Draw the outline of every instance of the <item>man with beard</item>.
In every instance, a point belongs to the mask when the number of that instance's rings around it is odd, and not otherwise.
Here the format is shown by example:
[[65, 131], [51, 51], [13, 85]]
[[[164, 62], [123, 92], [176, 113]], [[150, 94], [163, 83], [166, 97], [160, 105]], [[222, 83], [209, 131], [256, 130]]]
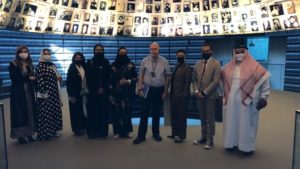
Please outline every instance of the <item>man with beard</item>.
[[133, 137], [129, 134], [132, 130], [131, 116], [130, 115], [132, 102], [134, 98], [135, 94], [135, 89], [137, 77], [137, 74], [134, 63], [130, 61], [127, 55], [127, 49], [124, 47], [120, 47], [118, 50], [117, 56], [114, 63], [111, 66], [111, 95], [110, 100], [112, 107], [113, 119], [113, 123], [114, 139], [121, 137], [126, 138]]
[[215, 134], [215, 110], [216, 100], [218, 97], [217, 87], [219, 83], [221, 74], [221, 67], [219, 61], [212, 57], [212, 50], [210, 44], [204, 44], [201, 49], [202, 55], [202, 59], [195, 64], [193, 83], [196, 99], [198, 109], [200, 114], [201, 126], [201, 137], [197, 140], [193, 141], [195, 145], [204, 144], [204, 149], [212, 149], [213, 145], [213, 138]]
[[88, 123], [87, 134], [90, 139], [94, 139], [97, 137], [107, 138], [106, 137], [108, 134], [108, 113], [107, 109], [108, 101], [108, 91], [109, 75], [110, 69], [109, 62], [104, 56], [104, 47], [100, 44], [96, 44], [94, 47], [94, 55], [92, 59], [88, 61], [86, 66], [87, 72], [87, 83], [89, 92], [88, 97]]

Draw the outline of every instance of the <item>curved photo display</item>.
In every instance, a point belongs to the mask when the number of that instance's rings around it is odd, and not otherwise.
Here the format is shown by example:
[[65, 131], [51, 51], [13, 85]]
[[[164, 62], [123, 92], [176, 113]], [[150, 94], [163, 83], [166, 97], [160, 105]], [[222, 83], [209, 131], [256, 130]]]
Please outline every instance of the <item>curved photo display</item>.
[[243, 34], [250, 34], [291, 30], [300, 28], [299, 22], [300, 12], [300, 0], [26, 0], [0, 0], [0, 28], [43, 33], [66, 34], [71, 34], [95, 36], [135, 36], [139, 37], [160, 36], [205, 36], [220, 35]]

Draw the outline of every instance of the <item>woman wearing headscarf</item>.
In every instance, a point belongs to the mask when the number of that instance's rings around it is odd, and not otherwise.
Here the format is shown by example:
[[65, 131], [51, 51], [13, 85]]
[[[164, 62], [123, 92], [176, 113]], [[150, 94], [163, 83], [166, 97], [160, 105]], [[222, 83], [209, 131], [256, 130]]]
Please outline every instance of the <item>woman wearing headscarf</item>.
[[34, 110], [34, 102], [35, 104], [34, 95], [34, 71], [30, 54], [28, 48], [25, 46], [19, 46], [16, 52], [15, 59], [10, 63], [9, 68], [9, 73], [11, 81], [10, 96], [11, 123], [11, 132], [10, 136], [14, 139], [17, 139], [20, 144], [25, 144], [29, 141], [33, 141], [33, 137], [32, 137], [35, 133], [35, 128], [34, 117], [35, 119]]
[[51, 62], [51, 53], [49, 49], [43, 49], [40, 60], [38, 64], [36, 69], [37, 101], [37, 140], [44, 141], [49, 140], [55, 137], [59, 136], [58, 131], [62, 130], [62, 111], [61, 109], [62, 103], [60, 95], [60, 82], [61, 78], [54, 63]]
[[98, 137], [106, 138], [108, 134], [108, 91], [109, 75], [110, 69], [109, 62], [104, 56], [104, 47], [100, 44], [96, 44], [94, 47], [94, 55], [92, 59], [87, 61], [86, 67], [87, 83], [89, 92], [88, 97], [88, 123], [87, 134], [90, 139], [94, 139]]
[[87, 104], [87, 98], [86, 96], [88, 92], [86, 84], [86, 81], [85, 58], [83, 54], [79, 52], [75, 52], [72, 59], [72, 63], [70, 66], [68, 70], [66, 83], [68, 96], [69, 98], [69, 106], [70, 116], [72, 131], [73, 131], [75, 136], [81, 136], [85, 134], [86, 125], [87, 111], [86, 102]]
[[111, 76], [112, 94], [110, 100], [111, 100], [113, 116], [113, 122], [114, 138], [123, 137], [127, 138], [128, 137], [132, 137], [128, 134], [132, 131], [132, 126], [130, 114], [131, 112], [131, 104], [133, 99], [135, 95], [135, 89], [137, 77], [137, 74], [134, 63], [130, 61], [127, 55], [127, 49], [124, 47], [120, 47], [118, 50], [117, 56], [114, 63], [111, 65], [112, 71]]

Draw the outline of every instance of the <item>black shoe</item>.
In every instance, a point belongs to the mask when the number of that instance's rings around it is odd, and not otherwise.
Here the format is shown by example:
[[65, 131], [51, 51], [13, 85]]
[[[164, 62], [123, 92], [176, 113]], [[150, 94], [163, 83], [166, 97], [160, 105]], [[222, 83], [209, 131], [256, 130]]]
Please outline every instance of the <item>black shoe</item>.
[[171, 139], [174, 139], [176, 137], [173, 135], [168, 135], [167, 137]]
[[18, 142], [21, 144], [27, 144], [27, 140], [23, 137], [19, 137], [21, 138], [18, 138]]
[[233, 147], [231, 148], [226, 148], [224, 149], [228, 152], [232, 152], [236, 149]]
[[92, 139], [96, 139], [98, 137], [96, 135], [92, 134], [87, 136], [89, 137], [87, 138]]
[[73, 133], [75, 134], [73, 135], [78, 136], [83, 136], [85, 134], [84, 131], [77, 131]]
[[241, 151], [244, 156], [248, 157], [253, 155], [254, 151], [244, 152], [246, 151]]
[[233, 146], [235, 147], [226, 148], [224, 149], [228, 152], [232, 152], [238, 150], [238, 147], [237, 146]]
[[159, 142], [162, 141], [162, 137], [159, 135], [153, 135], [153, 138], [157, 141]]
[[145, 138], [142, 138], [138, 137], [133, 140], [133, 144], [139, 144], [145, 141]]

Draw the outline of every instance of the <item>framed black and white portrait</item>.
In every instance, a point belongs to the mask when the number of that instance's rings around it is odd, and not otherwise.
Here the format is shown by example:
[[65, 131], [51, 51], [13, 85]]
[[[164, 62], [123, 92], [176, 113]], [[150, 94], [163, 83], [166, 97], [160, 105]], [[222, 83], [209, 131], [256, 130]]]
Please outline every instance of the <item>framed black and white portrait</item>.
[[211, 0], [211, 3], [212, 9], [216, 9], [219, 8], [219, 0]]
[[80, 24], [73, 24], [72, 29], [72, 33], [78, 33], [79, 25]]
[[54, 7], [52, 7], [50, 8], [49, 17], [54, 18], [58, 15], [57, 14], [58, 8]]
[[63, 32], [65, 33], [69, 33], [71, 29], [71, 23], [67, 23], [67, 21], [64, 25]]
[[123, 15], [119, 15], [118, 18], [118, 25], [124, 25], [125, 20], [125, 16]]
[[204, 11], [206, 11], [210, 10], [210, 7], [209, 0], [203, 0], [203, 5], [202, 6]]
[[90, 9], [96, 10], [98, 6], [98, 0], [91, 0], [90, 5]]
[[100, 4], [99, 10], [101, 11], [105, 11], [106, 9], [106, 2], [105, 1], [101, 1]]
[[127, 12], [131, 13], [134, 12], [135, 12], [135, 3], [128, 3], [127, 6]]
[[146, 13], [152, 13], [152, 5], [146, 5]]
[[24, 15], [35, 16], [37, 8], [37, 6], [36, 5], [28, 4], [29, 3], [25, 4], [24, 10], [23, 13]]
[[275, 5], [270, 5], [270, 13], [272, 17], [283, 15], [284, 13], [282, 4], [273, 4]]
[[141, 17], [139, 16], [135, 16], [134, 23], [136, 25], [142, 24], [141, 23]]
[[197, 12], [200, 11], [200, 3], [198, 2], [192, 2], [193, 12]]
[[87, 34], [88, 32], [89, 24], [83, 24], [81, 30], [81, 34]]
[[222, 0], [222, 8], [229, 8], [229, 0]]
[[158, 27], [151, 27], [151, 36], [156, 37], [154, 36], [158, 36]]

